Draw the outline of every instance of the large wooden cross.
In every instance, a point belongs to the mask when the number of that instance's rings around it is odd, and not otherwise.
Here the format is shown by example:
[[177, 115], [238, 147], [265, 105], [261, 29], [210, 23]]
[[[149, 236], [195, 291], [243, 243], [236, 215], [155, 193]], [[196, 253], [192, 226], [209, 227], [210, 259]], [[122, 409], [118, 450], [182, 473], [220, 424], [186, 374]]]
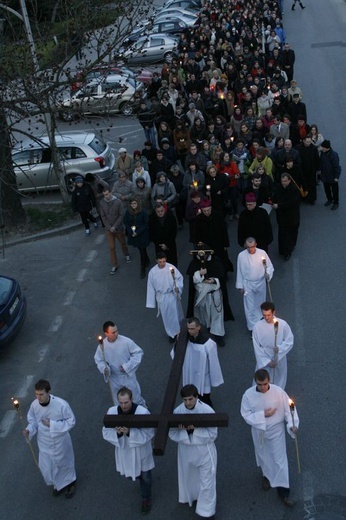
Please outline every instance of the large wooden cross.
[[196, 427], [228, 427], [228, 416], [226, 413], [204, 414], [173, 414], [177, 393], [179, 386], [183, 364], [188, 342], [187, 323], [184, 319], [180, 332], [172, 365], [160, 414], [140, 415], [105, 415], [103, 422], [105, 427], [110, 428], [121, 426], [139, 428], [156, 428], [153, 451], [155, 455], [163, 455], [165, 451], [168, 436], [169, 428], [173, 427], [177, 428], [181, 424], [187, 426], [192, 424]]

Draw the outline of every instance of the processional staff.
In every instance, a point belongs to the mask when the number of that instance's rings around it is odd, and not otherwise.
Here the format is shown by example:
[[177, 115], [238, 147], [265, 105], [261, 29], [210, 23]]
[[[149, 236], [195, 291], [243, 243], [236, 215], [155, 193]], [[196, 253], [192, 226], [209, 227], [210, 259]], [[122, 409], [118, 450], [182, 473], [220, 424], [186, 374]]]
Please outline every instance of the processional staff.
[[[301, 473], [300, 459], [299, 452], [298, 441], [297, 434], [295, 431], [294, 433], [295, 444], [296, 450], [297, 463], [298, 469], [298, 473]], [[293, 400], [291, 399], [289, 399], [289, 403], [290, 411], [292, 419], [293, 428], [295, 428], [295, 421], [294, 416], [295, 404]]]
[[110, 373], [107, 361], [106, 360], [104, 349], [104, 345], [102, 336], [100, 335], [98, 338], [99, 344], [102, 354], [105, 365], [105, 370], [107, 370], [109, 374], [105, 373], [109, 387], [113, 404], [116, 405], [116, 403], [114, 397], [113, 391], [110, 379]]
[[[13, 406], [16, 411], [23, 428], [23, 432], [25, 432], [26, 428], [26, 426], [24, 422], [21, 410], [19, 400], [15, 398], [11, 398]], [[28, 436], [24, 435], [27, 443], [31, 452], [34, 462], [41, 474], [42, 474], [38, 463], [36, 455], [33, 448], [30, 440]]]

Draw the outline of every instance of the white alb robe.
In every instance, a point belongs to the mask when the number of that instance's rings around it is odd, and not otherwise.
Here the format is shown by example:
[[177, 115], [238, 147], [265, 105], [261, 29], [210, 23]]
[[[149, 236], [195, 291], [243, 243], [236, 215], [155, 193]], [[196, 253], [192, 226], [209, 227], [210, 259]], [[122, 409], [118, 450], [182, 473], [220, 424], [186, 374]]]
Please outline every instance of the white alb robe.
[[208, 339], [204, 344], [193, 343], [192, 339], [188, 341], [186, 352], [183, 365], [182, 376], [182, 385], [193, 384], [197, 387], [199, 395], [209, 394], [211, 391], [211, 387], [217, 387], [224, 383], [222, 372], [218, 356], [217, 347], [216, 343], [212, 339]]
[[[117, 405], [117, 392], [124, 386], [132, 390], [133, 396], [133, 401], [139, 404], [145, 405], [145, 401], [141, 395], [141, 389], [136, 377], [136, 372], [141, 362], [143, 355], [143, 350], [131, 339], [122, 335], [118, 335], [117, 339], [112, 343], [106, 338], [103, 339], [104, 351], [104, 357], [100, 345], [97, 347], [94, 358], [96, 364], [99, 370], [104, 376], [105, 381], [108, 383], [108, 379], [103, 372], [108, 365], [110, 372], [110, 379], [114, 401]], [[120, 371], [121, 365], [125, 372]]]
[[[37, 441], [39, 449], [39, 466], [45, 481], [47, 485], [53, 485], [55, 489], [59, 491], [76, 480], [74, 453], [71, 438], [69, 432], [75, 425], [75, 417], [71, 408], [66, 401], [56, 396], [50, 395], [50, 403], [46, 406], [41, 406], [37, 399], [33, 401], [27, 414], [29, 437], [30, 441], [37, 432]], [[45, 426], [41, 421], [50, 419], [50, 426]]]
[[262, 260], [265, 257], [267, 268], [267, 272], [269, 276], [269, 281], [271, 280], [274, 272], [274, 268], [268, 255], [264, 250], [256, 248], [255, 253], [251, 254], [246, 250], [239, 253], [237, 261], [237, 269], [236, 288], [244, 290], [243, 300], [244, 304], [244, 309], [248, 328], [251, 332], [254, 326], [262, 317], [260, 306], [266, 299], [266, 286], [265, 271]]
[[256, 360], [256, 370], [264, 368], [268, 371], [271, 383], [285, 390], [287, 378], [287, 360], [286, 356], [293, 347], [294, 341], [294, 336], [287, 322], [279, 318], [274, 318], [278, 321], [277, 342], [277, 346], [279, 350], [277, 354], [277, 364], [275, 368], [268, 366], [269, 362], [274, 361], [275, 331], [274, 333], [274, 323], [267, 323], [264, 318], [256, 324], [253, 330], [253, 343]]
[[[291, 430], [293, 423], [289, 405], [289, 398], [285, 391], [271, 383], [268, 391], [264, 393], [258, 392], [255, 386], [247, 390], [243, 396], [241, 404], [241, 414], [244, 419], [252, 428], [252, 435], [255, 451], [257, 465], [261, 467], [263, 475], [269, 480], [271, 487], [282, 487], [289, 488], [289, 476], [287, 456], [286, 451], [285, 420], [287, 424], [287, 431], [293, 439], [295, 436]], [[276, 408], [276, 412], [270, 417], [265, 417], [265, 409]], [[299, 419], [296, 410], [294, 412], [294, 426], [299, 427]]]
[[[179, 503], [188, 503], [192, 506], [193, 501], [197, 500], [196, 510], [196, 514], [205, 517], [209, 517], [215, 515], [216, 505], [216, 482], [217, 454], [214, 441], [217, 437], [217, 427], [197, 427], [190, 436], [185, 429], [170, 428], [169, 437], [174, 441], [178, 443], [178, 476], [179, 498]], [[188, 410], [183, 403], [174, 410], [174, 414], [193, 414], [197, 413], [206, 414], [215, 413], [211, 407], [204, 403], [198, 400], [194, 409]]]
[[[129, 436], [124, 434], [119, 438], [115, 429], [103, 427], [102, 432], [103, 438], [115, 446], [115, 462], [117, 471], [123, 476], [132, 478], [134, 480], [139, 477], [142, 471], [149, 471], [155, 467], [152, 450], [152, 446], [151, 441], [155, 434], [155, 428], [130, 428], [130, 432]], [[135, 415], [141, 414], [146, 415], [151, 414], [147, 409], [139, 405], [135, 411]], [[118, 415], [118, 406], [112, 406], [107, 413], [109, 415]]]
[[[175, 337], [180, 331], [180, 322], [184, 317], [181, 303], [179, 300], [181, 297], [183, 289], [183, 276], [176, 267], [167, 262], [165, 267], [161, 269], [156, 265], [149, 271], [147, 283], [147, 287], [146, 308], [155, 308], [157, 303], [158, 311], [158, 315], [161, 314], [166, 333], [171, 337]], [[176, 285], [179, 291], [178, 295], [174, 290], [174, 283], [172, 274], [170, 268], [174, 269]]]
[[196, 291], [196, 297], [194, 307], [194, 316], [198, 318], [202, 324], [210, 330], [211, 334], [214, 334], [218, 336], [225, 336], [224, 322], [223, 299], [220, 287], [220, 283], [218, 278], [214, 278], [215, 282], [214, 284], [205, 283], [205, 276], [200, 274], [200, 270], [194, 273], [193, 280]]

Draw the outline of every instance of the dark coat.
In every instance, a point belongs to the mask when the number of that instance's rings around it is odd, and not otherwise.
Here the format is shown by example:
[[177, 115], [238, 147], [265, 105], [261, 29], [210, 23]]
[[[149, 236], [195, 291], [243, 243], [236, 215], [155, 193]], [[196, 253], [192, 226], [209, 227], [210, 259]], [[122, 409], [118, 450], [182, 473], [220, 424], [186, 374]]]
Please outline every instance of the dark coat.
[[165, 252], [167, 255], [167, 261], [176, 266], [178, 262], [177, 255], [176, 237], [177, 233], [177, 223], [174, 215], [171, 210], [167, 210], [166, 214], [162, 219], [158, 217], [155, 211], [149, 218], [149, 239], [154, 242], [156, 253], [163, 251], [160, 246], [160, 244], [164, 244], [169, 248]]
[[276, 212], [277, 221], [279, 226], [287, 227], [299, 225], [300, 221], [300, 195], [299, 191], [291, 181], [285, 189], [281, 184], [276, 186], [272, 199], [274, 204], [278, 204], [278, 208]]
[[[125, 231], [127, 238], [128, 244], [134, 247], [141, 249], [146, 248], [149, 244], [148, 217], [147, 210], [143, 209], [139, 212], [133, 215], [128, 209], [125, 213], [124, 218]], [[136, 226], [135, 236], [133, 236], [132, 226]]]
[[309, 202], [313, 202], [317, 199], [316, 188], [316, 180], [317, 172], [320, 168], [320, 160], [318, 151], [316, 147], [312, 144], [310, 146], [306, 146], [302, 143], [296, 147], [301, 157], [302, 162], [303, 174], [306, 185], [305, 189], [309, 192], [308, 197]]
[[72, 194], [72, 198], [71, 202], [73, 211], [76, 212], [89, 212], [92, 208], [96, 206], [95, 196], [92, 189], [89, 184], [85, 183], [80, 187], [76, 186]]
[[339, 160], [339, 156], [337, 152], [330, 148], [327, 152], [321, 152], [320, 161], [321, 174], [321, 178], [324, 183], [335, 183], [334, 179], [339, 179], [341, 172], [341, 168]]
[[273, 232], [269, 216], [266, 210], [257, 206], [252, 210], [245, 209], [241, 212], [238, 224], [238, 243], [240, 247], [244, 247], [245, 242], [248, 237], [254, 237], [256, 240], [258, 248], [263, 249], [267, 252], [269, 244], [273, 241]]
[[204, 193], [206, 193], [206, 186], [210, 184], [210, 196], [212, 204], [213, 209], [217, 211], [224, 212], [227, 199], [228, 183], [228, 176], [224, 174], [217, 173], [214, 178], [209, 175], [206, 175], [205, 182]]

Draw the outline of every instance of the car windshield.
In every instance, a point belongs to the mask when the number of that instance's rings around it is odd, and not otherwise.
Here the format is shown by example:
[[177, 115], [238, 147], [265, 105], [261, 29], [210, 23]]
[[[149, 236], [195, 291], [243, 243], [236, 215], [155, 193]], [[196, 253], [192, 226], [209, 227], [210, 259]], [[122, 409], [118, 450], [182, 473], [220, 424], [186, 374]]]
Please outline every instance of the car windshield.
[[6, 278], [0, 277], [0, 305], [4, 305], [7, 302], [9, 294], [10, 294], [13, 286], [13, 284], [12, 280]]
[[107, 145], [99, 138], [95, 137], [94, 138], [89, 144], [90, 147], [98, 154], [102, 154], [105, 150]]

